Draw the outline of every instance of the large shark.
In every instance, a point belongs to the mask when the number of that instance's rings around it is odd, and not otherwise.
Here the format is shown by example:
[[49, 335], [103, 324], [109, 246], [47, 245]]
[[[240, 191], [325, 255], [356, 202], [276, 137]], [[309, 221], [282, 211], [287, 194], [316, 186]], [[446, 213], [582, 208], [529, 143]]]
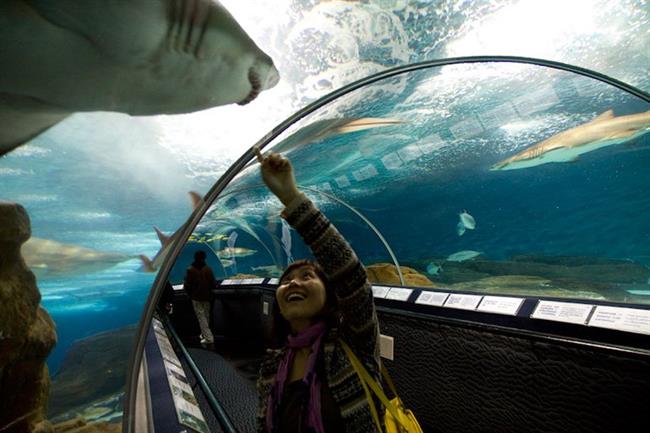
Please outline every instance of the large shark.
[[27, 265], [39, 279], [68, 277], [98, 272], [112, 267], [124, 261], [136, 258], [129, 255], [102, 251], [42, 238], [32, 237], [22, 245], [21, 253]]
[[[364, 118], [350, 117], [346, 118], [332, 118], [317, 120], [297, 130], [277, 144], [273, 146], [271, 150], [277, 153], [286, 152], [299, 147], [312, 143], [318, 142], [336, 136], [369, 129], [405, 124], [406, 122], [402, 120], [393, 118], [378, 118], [368, 117]], [[255, 157], [245, 168], [249, 168], [259, 163]]]
[[512, 170], [532, 167], [552, 162], [571, 162], [576, 160], [579, 155], [601, 148], [615, 144], [643, 133], [650, 128], [650, 111], [620, 116], [615, 116], [612, 109], [610, 109], [589, 122], [577, 126], [554, 135], [492, 166], [491, 170]]
[[74, 112], [85, 111], [113, 111], [136, 115], [185, 113], [231, 103], [245, 104], [253, 100], [261, 91], [274, 86], [280, 77], [270, 57], [260, 50], [229, 13], [215, 0], [13, 0], [0, 2], [0, 147], [0, 156], [34, 137]]

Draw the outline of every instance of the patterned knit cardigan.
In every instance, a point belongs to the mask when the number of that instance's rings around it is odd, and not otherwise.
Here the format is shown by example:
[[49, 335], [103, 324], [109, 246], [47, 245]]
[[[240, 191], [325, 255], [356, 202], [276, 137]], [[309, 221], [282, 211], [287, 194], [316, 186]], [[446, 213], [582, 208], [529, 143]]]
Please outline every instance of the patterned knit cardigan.
[[[350, 246], [330, 222], [305, 195], [301, 194], [283, 211], [283, 217], [297, 230], [311, 250], [326, 274], [336, 293], [342, 318], [339, 328], [330, 330], [324, 339], [323, 354], [327, 383], [334, 399], [340, 409], [346, 431], [341, 433], [377, 433], [362, 384], [339, 342], [339, 337], [347, 342], [371, 375], [377, 379], [379, 375], [378, 323], [371, 288], [365, 269]], [[285, 348], [278, 350], [268, 350], [267, 356], [262, 364], [257, 385], [259, 400], [257, 419], [257, 432], [264, 432], [265, 418], [268, 398], [281, 360], [286, 352]], [[376, 409], [382, 410], [380, 403]], [[379, 414], [383, 420], [383, 412]]]

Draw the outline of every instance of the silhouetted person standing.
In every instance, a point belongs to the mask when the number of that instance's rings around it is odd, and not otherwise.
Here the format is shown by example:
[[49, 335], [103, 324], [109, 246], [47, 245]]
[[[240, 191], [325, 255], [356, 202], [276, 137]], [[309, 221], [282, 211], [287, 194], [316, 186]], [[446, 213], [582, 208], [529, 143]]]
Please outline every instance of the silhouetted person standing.
[[201, 344], [206, 347], [214, 350], [214, 338], [209, 325], [211, 292], [215, 285], [215, 280], [212, 269], [206, 263], [206, 253], [201, 250], [195, 252], [194, 257], [194, 261], [187, 270], [185, 276], [184, 287], [191, 300], [201, 331]]

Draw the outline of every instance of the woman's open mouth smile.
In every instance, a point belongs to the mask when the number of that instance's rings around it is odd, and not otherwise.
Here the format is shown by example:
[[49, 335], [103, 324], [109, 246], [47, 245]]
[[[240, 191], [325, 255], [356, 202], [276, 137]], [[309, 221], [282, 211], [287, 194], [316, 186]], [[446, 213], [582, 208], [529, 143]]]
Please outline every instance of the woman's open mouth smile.
[[289, 303], [300, 301], [302, 301], [306, 299], [306, 295], [302, 292], [298, 291], [291, 291], [285, 298], [286, 302]]

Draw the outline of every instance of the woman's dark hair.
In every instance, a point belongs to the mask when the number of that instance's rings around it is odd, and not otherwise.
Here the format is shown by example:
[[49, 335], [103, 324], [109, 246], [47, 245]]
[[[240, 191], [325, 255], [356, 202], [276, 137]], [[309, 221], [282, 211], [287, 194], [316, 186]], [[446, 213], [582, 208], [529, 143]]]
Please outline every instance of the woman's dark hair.
[[[313, 269], [316, 274], [324, 284], [326, 294], [324, 307], [322, 312], [319, 317], [326, 322], [329, 328], [337, 327], [339, 323], [340, 317], [337, 298], [327, 276], [320, 265], [315, 261], [302, 259], [291, 263], [284, 271], [279, 280], [279, 285], [281, 285], [284, 278], [293, 270], [304, 267], [309, 267]], [[271, 346], [274, 348], [280, 348], [284, 346], [287, 340], [287, 336], [291, 333], [291, 328], [289, 323], [282, 315], [276, 298], [274, 297], [272, 308], [272, 320], [271, 329], [272, 337]]]

